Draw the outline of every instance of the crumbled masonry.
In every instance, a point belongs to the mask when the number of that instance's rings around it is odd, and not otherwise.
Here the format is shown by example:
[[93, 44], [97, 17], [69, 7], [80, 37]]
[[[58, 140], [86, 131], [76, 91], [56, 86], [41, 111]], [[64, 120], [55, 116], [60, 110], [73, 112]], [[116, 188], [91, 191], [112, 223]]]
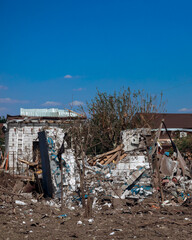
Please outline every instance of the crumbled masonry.
[[[33, 136], [28, 139], [30, 147], [33, 145], [35, 150], [27, 156], [23, 152], [20, 159], [19, 151], [17, 154], [17, 161], [13, 162], [14, 155], [9, 155], [10, 165], [10, 170], [16, 175], [22, 175], [25, 181], [30, 180], [23, 189], [28, 192], [32, 192], [36, 191], [39, 198], [46, 197], [50, 197], [59, 200], [62, 196], [66, 206], [81, 205], [82, 201], [80, 170], [81, 172], [85, 166], [84, 189], [85, 199], [93, 198], [93, 207], [98, 207], [102, 204], [109, 203], [115, 205], [119, 201], [125, 203], [136, 202], [140, 202], [154, 194], [158, 195], [159, 202], [164, 205], [177, 205], [184, 204], [187, 200], [191, 198], [192, 186], [190, 171], [185, 162], [178, 149], [175, 146], [176, 152], [172, 156], [168, 156], [162, 153], [162, 146], [158, 140], [162, 125], [155, 133], [149, 128], [142, 128], [127, 130], [121, 132], [121, 144], [112, 150], [94, 157], [85, 157], [85, 159], [78, 159], [79, 163], [79, 168], [77, 165], [77, 160], [73, 151], [65, 140], [66, 131], [55, 122], [55, 126], [44, 127], [45, 121], [37, 122], [43, 126], [38, 133], [34, 126], [29, 134], [28, 131], [31, 123], [26, 122], [26, 118], [21, 120], [21, 129], [8, 127], [18, 133], [22, 129], [22, 134], [26, 133], [24, 137]], [[15, 124], [14, 119], [8, 124]], [[4, 167], [7, 161], [5, 158]]]

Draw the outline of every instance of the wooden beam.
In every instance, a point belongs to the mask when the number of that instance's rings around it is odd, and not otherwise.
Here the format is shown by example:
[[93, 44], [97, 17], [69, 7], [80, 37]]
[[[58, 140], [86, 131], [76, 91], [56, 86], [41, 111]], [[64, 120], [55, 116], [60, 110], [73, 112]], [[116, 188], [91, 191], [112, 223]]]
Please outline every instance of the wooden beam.
[[117, 152], [110, 158], [108, 158], [110, 159], [106, 161], [104, 165], [106, 165], [110, 163], [118, 156], [118, 152]]
[[122, 149], [123, 145], [123, 144], [120, 145], [115, 148], [115, 149], [108, 152], [104, 153], [100, 155], [97, 155], [97, 156], [93, 158], [93, 161], [106, 156], [114, 153]]

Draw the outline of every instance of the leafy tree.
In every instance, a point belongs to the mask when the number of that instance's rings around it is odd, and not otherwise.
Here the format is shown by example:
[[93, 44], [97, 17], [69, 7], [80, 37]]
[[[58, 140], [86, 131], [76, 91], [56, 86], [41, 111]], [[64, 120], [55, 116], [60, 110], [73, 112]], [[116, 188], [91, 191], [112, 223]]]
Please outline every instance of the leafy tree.
[[178, 148], [181, 153], [192, 152], [192, 137], [191, 135], [187, 135], [189, 136], [179, 138], [178, 136], [175, 141], [175, 142]]
[[157, 98], [149, 95], [145, 95], [143, 91], [134, 91], [132, 94], [129, 88], [127, 89], [123, 89], [118, 93], [109, 94], [105, 92], [98, 91], [95, 97], [87, 104], [86, 108], [80, 107], [83, 113], [87, 112], [88, 117], [87, 117], [86, 121], [78, 120], [80, 121], [71, 121], [71, 124], [68, 133], [70, 135], [72, 142], [72, 149], [74, 150], [76, 163], [79, 171], [80, 177], [80, 195], [82, 200], [82, 204], [85, 209], [86, 207], [85, 193], [87, 192], [86, 186], [85, 173], [85, 163], [86, 155], [94, 155], [108, 151], [112, 149], [117, 146], [120, 142], [120, 131], [131, 128], [139, 127], [138, 122], [135, 117], [138, 112], [143, 113], [147, 113], [156, 112], [164, 107], [162, 103], [162, 98], [158, 104]]
[[164, 104], [162, 100], [162, 94], [159, 100], [157, 96], [153, 96], [148, 94], [145, 94], [144, 91], [135, 91], [131, 92], [130, 88], [127, 89], [123, 89], [118, 93], [115, 91], [112, 95], [104, 92], [97, 91], [96, 96], [87, 104], [87, 108], [88, 116], [90, 120], [91, 129], [91, 133], [93, 137], [93, 145], [89, 147], [89, 153], [93, 153], [97, 154], [105, 152], [110, 150], [117, 146], [120, 142], [120, 133], [122, 130], [129, 129], [137, 127], [142, 127], [144, 126], [139, 124], [136, 118], [136, 113], [153, 113], [161, 111], [164, 111]]
[[0, 116], [0, 123], [5, 123], [6, 122], [6, 118], [4, 116]]

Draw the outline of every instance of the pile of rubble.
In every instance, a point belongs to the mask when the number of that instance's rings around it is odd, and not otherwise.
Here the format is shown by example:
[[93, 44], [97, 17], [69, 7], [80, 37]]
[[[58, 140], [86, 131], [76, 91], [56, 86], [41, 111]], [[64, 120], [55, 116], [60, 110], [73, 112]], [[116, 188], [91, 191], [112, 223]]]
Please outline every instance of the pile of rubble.
[[112, 203], [114, 198], [120, 200], [118, 201], [130, 202], [130, 199], [137, 201], [141, 201], [155, 192], [160, 205], [173, 205], [175, 206], [187, 204], [191, 203], [192, 189], [192, 182], [190, 173], [188, 168], [178, 149], [177, 150], [177, 154], [175, 153], [170, 157], [160, 153], [162, 149], [158, 142], [158, 138], [152, 141], [150, 129], [137, 129], [135, 130], [122, 131], [122, 144], [110, 152], [99, 155], [92, 159], [89, 159], [88, 162], [92, 167], [89, 166], [86, 175], [87, 175], [86, 184], [88, 185], [87, 190], [89, 194], [93, 194], [99, 202], [100, 199], [111, 199]]
[[[164, 205], [178, 205], [185, 204], [186, 201], [190, 198], [191, 198], [192, 190], [192, 182], [189, 170], [184, 162], [183, 161], [184, 164], [185, 174], [182, 174], [182, 170], [181, 167], [180, 162], [176, 159], [175, 154], [170, 157], [165, 156], [167, 155], [158, 154], [159, 163], [160, 179], [163, 191], [163, 195]], [[154, 177], [154, 184], [158, 189], [158, 185], [157, 174], [155, 179]]]
[[93, 167], [87, 166], [86, 177], [86, 183], [88, 186], [89, 194], [92, 194], [100, 203], [102, 199], [103, 200], [114, 202], [113, 199], [126, 203], [128, 199], [138, 200], [143, 199], [153, 193], [153, 190], [151, 180], [151, 168], [148, 160], [147, 153], [147, 146], [146, 144], [151, 136], [149, 129], [140, 129], [138, 130], [129, 130], [122, 132], [122, 144], [113, 150], [103, 154], [97, 156], [92, 159], [88, 159], [88, 163]]
[[[142, 129], [128, 130], [121, 132], [122, 143], [113, 150], [96, 156], [92, 158], [79, 159], [79, 166], [77, 166], [77, 161], [72, 150], [68, 148], [64, 138], [65, 134], [60, 134], [59, 140], [56, 135], [48, 130], [39, 133], [39, 141], [40, 145], [41, 161], [39, 160], [32, 162], [20, 159], [20, 162], [29, 166], [28, 178], [31, 180], [25, 178], [26, 185], [23, 191], [37, 191], [38, 197], [42, 197], [42, 195], [59, 199], [63, 197], [66, 205], [71, 207], [73, 205], [81, 205], [82, 199], [81, 185], [83, 184], [84, 190], [84, 199], [93, 198], [93, 207], [99, 207], [103, 204], [112, 204], [119, 202], [126, 204], [140, 202], [155, 193], [160, 205], [174, 205], [189, 204], [192, 193], [192, 182], [190, 173], [188, 168], [177, 148], [177, 153], [169, 157], [161, 153], [161, 147], [158, 143], [158, 136], [159, 132], [158, 130], [154, 139], [151, 135], [151, 129], [141, 128]], [[83, 171], [83, 166], [85, 169], [84, 182], [82, 183], [81, 177], [79, 172]]]

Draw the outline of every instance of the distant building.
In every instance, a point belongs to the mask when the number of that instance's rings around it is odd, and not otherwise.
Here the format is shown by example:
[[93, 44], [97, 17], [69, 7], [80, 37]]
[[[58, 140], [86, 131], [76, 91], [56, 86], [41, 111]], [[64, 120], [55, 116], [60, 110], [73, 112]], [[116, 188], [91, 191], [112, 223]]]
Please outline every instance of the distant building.
[[136, 115], [136, 120], [138, 124], [143, 126], [144, 127], [149, 127], [153, 130], [151, 131], [156, 131], [159, 127], [163, 118], [167, 129], [167, 133], [164, 125], [162, 126], [161, 133], [159, 141], [160, 143], [165, 149], [170, 147], [171, 143], [168, 134], [170, 135], [173, 140], [177, 137], [185, 137], [191, 134], [192, 134], [192, 114], [186, 114], [166, 113], [140, 113]]

